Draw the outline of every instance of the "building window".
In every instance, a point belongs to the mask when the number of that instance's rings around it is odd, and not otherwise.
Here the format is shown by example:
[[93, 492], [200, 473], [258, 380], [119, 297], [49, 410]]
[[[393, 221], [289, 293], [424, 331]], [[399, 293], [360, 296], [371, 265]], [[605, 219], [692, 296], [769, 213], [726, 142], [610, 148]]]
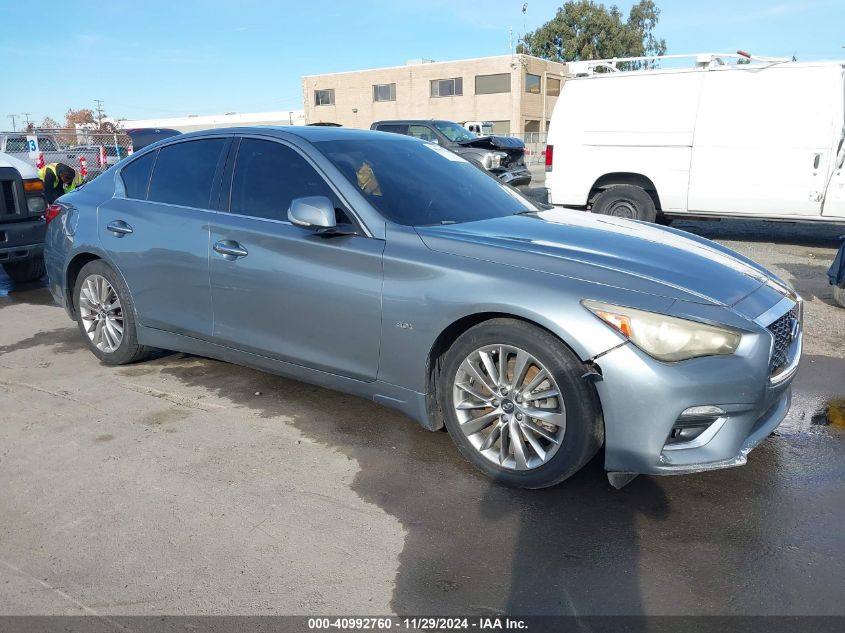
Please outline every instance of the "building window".
[[561, 80], [555, 78], [547, 77], [547, 95], [556, 97], [560, 95], [561, 84]]
[[373, 85], [373, 102], [384, 101], [396, 101], [396, 84], [394, 83], [389, 84]]
[[491, 121], [492, 127], [492, 133], [498, 135], [509, 135], [511, 132], [511, 124], [510, 120], [503, 120], [501, 121]]
[[437, 97], [460, 96], [463, 94], [462, 78], [456, 78], [433, 80], [430, 82], [431, 88], [431, 97]]
[[334, 89], [326, 89], [324, 90], [315, 90], [315, 105], [319, 106], [322, 105], [335, 105], [335, 93]]
[[526, 120], [524, 126], [524, 133], [538, 133], [540, 130], [540, 121], [534, 120]]
[[475, 94], [485, 94], [506, 93], [511, 91], [511, 77], [510, 73], [500, 73], [502, 74], [482, 75], [475, 76]]
[[540, 94], [541, 90], [540, 89], [541, 79], [539, 75], [535, 75], [527, 73], [525, 77], [525, 89], [527, 93]]

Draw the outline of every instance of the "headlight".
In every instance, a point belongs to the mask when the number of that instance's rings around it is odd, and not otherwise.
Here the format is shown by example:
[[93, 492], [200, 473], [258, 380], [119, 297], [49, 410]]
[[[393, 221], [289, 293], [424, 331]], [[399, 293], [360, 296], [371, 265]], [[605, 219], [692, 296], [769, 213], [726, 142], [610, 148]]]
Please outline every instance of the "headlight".
[[593, 301], [586, 300], [581, 303], [599, 318], [625, 336], [638, 347], [651, 356], [661, 361], [674, 362], [702, 356], [719, 355], [727, 355], [735, 352], [741, 342], [741, 333], [731, 329], [713, 326], [693, 321], [645, 311]]
[[495, 168], [500, 168], [503, 158], [507, 156], [507, 154], [502, 152], [489, 152], [483, 156], [482, 162], [483, 166], [488, 170]]
[[39, 215], [43, 214], [46, 208], [46, 201], [44, 197], [40, 195], [36, 196], [27, 196], [27, 206], [29, 215]]

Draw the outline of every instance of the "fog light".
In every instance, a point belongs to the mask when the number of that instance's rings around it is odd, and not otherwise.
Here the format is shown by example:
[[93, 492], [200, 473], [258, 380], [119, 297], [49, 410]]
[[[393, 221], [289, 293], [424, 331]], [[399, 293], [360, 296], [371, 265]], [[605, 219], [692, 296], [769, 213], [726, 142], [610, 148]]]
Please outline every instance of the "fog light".
[[727, 413], [720, 407], [713, 405], [702, 405], [688, 408], [680, 414], [669, 434], [664, 448], [670, 450], [684, 448], [692, 448], [707, 442], [724, 423]]
[[696, 406], [688, 408], [681, 413], [678, 419], [681, 420], [696, 420], [706, 418], [719, 418], [727, 413], [720, 407], [713, 405], [704, 405], [702, 406]]

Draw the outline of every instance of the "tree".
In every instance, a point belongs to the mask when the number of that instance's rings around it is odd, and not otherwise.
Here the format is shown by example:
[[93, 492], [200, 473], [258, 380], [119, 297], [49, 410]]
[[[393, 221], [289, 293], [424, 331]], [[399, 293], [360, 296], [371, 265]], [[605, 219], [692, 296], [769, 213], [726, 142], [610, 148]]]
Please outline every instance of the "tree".
[[75, 110], [69, 109], [65, 116], [67, 128], [73, 129], [79, 126], [86, 130], [92, 130], [96, 128], [96, 122], [91, 109], [85, 109]]
[[55, 129], [59, 128], [59, 124], [55, 120], [48, 116], [44, 116], [39, 127], [42, 129]]
[[[623, 20], [623, 14], [615, 4], [608, 8], [591, 0], [568, 1], [558, 9], [554, 17], [534, 31], [525, 35], [521, 41], [517, 51], [543, 58], [561, 62], [619, 57], [632, 57], [665, 54], [667, 48], [665, 40], [655, 37], [654, 31], [659, 19], [660, 11], [652, 0], [642, 0], [631, 8], [627, 20]], [[630, 66], [641, 67], [641, 63]]]

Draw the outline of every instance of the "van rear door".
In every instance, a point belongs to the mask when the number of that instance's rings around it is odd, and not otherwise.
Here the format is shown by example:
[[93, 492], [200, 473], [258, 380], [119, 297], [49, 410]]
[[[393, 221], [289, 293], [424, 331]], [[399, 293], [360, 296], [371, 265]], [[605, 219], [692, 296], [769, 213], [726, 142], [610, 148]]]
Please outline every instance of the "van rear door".
[[757, 215], [769, 217], [819, 216], [827, 177], [830, 171], [836, 127], [842, 123], [835, 115], [837, 100], [841, 100], [841, 76], [837, 66], [750, 66], [743, 68], [714, 68], [705, 75], [693, 146], [688, 199], [688, 210], [726, 215]]

